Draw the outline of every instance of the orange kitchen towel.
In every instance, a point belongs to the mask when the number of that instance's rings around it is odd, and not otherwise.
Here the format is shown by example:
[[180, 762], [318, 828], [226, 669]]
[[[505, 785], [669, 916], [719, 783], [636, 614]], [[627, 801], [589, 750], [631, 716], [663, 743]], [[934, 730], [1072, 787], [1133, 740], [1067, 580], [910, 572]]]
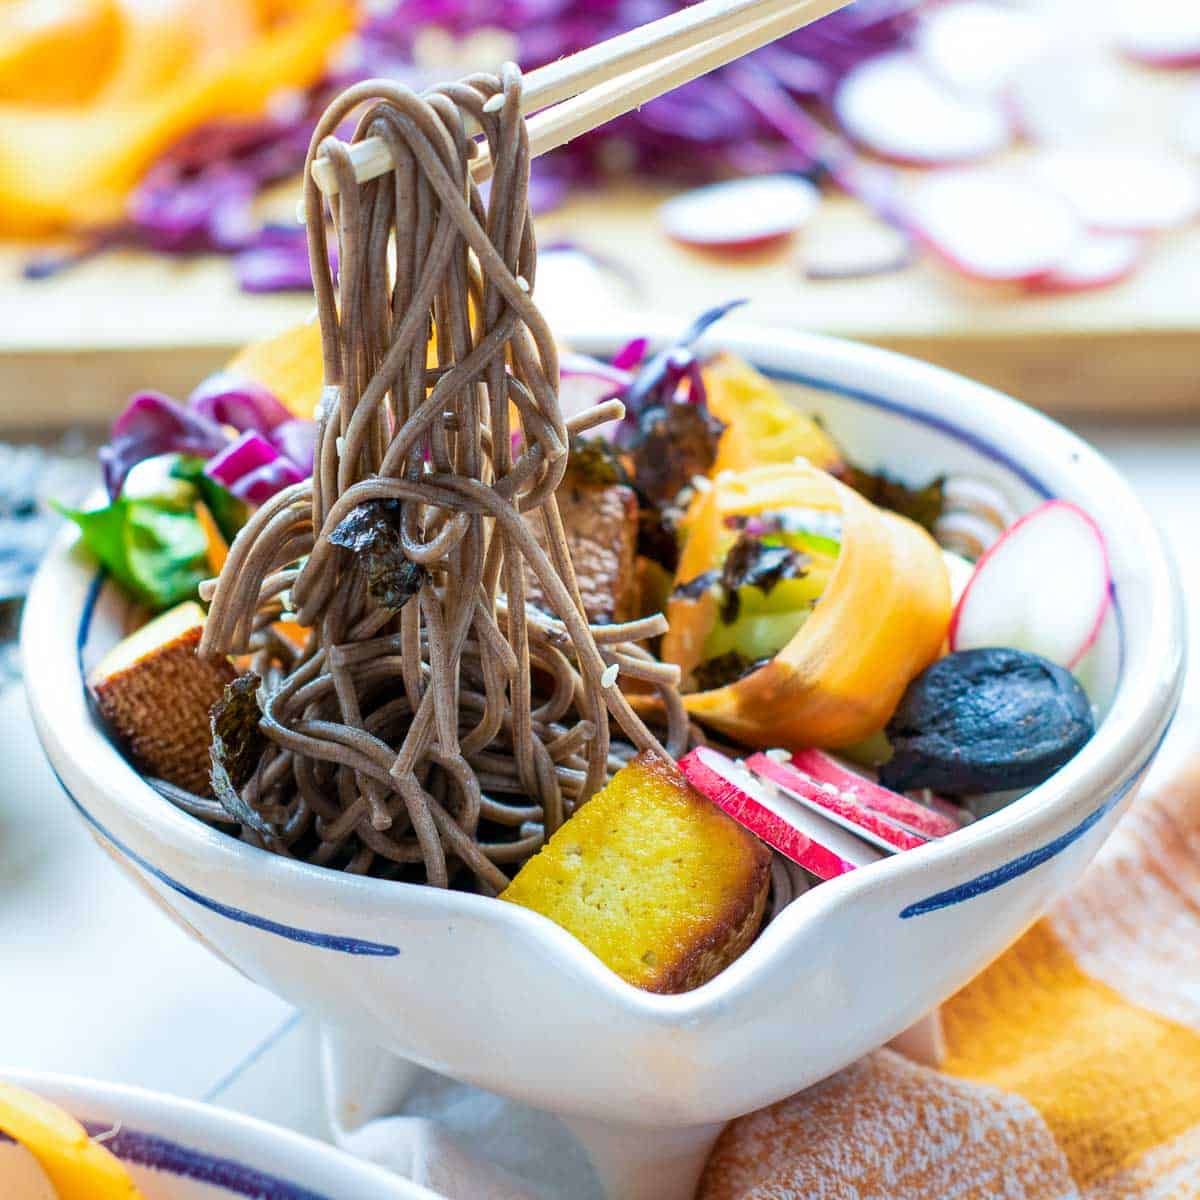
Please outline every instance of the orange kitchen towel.
[[1060, 902], [1002, 957], [947, 1003], [941, 1011], [948, 1051], [939, 1071], [918, 1065], [881, 1050], [812, 1089], [733, 1123], [719, 1139], [699, 1189], [700, 1200], [1159, 1200], [1200, 1196], [1200, 769], [1134, 805], [1075, 891]]

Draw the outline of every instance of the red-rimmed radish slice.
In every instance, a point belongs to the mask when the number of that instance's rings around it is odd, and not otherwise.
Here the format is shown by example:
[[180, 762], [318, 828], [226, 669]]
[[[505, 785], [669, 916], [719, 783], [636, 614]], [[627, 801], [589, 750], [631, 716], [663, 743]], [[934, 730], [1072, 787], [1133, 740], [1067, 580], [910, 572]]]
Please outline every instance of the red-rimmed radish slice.
[[760, 778], [778, 787], [784, 794], [832, 821], [853, 834], [888, 852], [914, 849], [925, 844], [928, 839], [902, 828], [881, 815], [863, 807], [852, 797], [830, 784], [819, 783], [787, 762], [781, 762], [766, 754], [756, 752], [746, 760], [746, 767]]
[[1046, 274], [1068, 259], [1082, 230], [1071, 207], [1058, 195], [1026, 176], [1007, 169], [933, 172], [915, 185], [908, 197], [908, 213], [920, 235], [930, 248], [967, 276], [990, 282], [1023, 282]]
[[896, 52], [869, 59], [846, 74], [833, 97], [834, 112], [846, 132], [862, 146], [888, 159], [922, 165], [957, 163], [983, 158], [1002, 150], [1011, 140], [1011, 126], [1003, 109], [988, 99], [959, 95], [933, 76], [914, 53]]
[[915, 46], [923, 61], [936, 77], [957, 91], [994, 96], [1003, 89], [1018, 67], [1038, 54], [1046, 44], [1049, 34], [1047, 24], [1029, 13], [981, 0], [961, 0], [936, 6], [922, 17], [915, 34]]
[[879, 860], [883, 853], [781, 793], [777, 789], [754, 778], [745, 767], [709, 747], [696, 747], [679, 760], [679, 766], [689, 783], [741, 825], [779, 852], [820, 878], [827, 880]]
[[795, 176], [775, 175], [715, 184], [683, 193], [661, 205], [659, 216], [665, 230], [675, 240], [688, 245], [731, 252], [743, 252], [759, 248], [793, 234], [807, 222], [819, 204], [820, 192], [812, 183]]
[[1116, 45], [1129, 57], [1151, 65], [1165, 67], [1188, 67], [1200, 65], [1200, 10], [1194, 0], [1140, 0], [1136, 5], [1122, 6], [1122, 22], [1115, 32]]
[[1111, 602], [1111, 575], [1105, 539], [1098, 526], [1081, 508], [1064, 500], [1046, 502], [1015, 523], [983, 556], [953, 614], [949, 632], [949, 644], [953, 651], [987, 647], [1007, 647], [1034, 653], [1067, 668], [1075, 667], [1096, 640]]
[[1066, 261], [1045, 275], [1029, 281], [1027, 287], [1032, 291], [1043, 293], [1069, 293], [1089, 290], [1112, 285], [1130, 276], [1145, 258], [1146, 238], [1135, 234], [1103, 233], [1085, 231]]
[[945, 813], [933, 810], [905, 796], [849, 770], [829, 755], [817, 749], [807, 749], [793, 753], [790, 760], [793, 766], [817, 782], [829, 784], [865, 808], [875, 811], [926, 837], [940, 837], [956, 831], [961, 824]]
[[1032, 164], [1039, 177], [1073, 207], [1083, 224], [1094, 230], [1112, 232], [1149, 232], [1183, 225], [1200, 213], [1200, 174], [1194, 166], [1165, 151], [1130, 149], [1061, 149], [1045, 152]]

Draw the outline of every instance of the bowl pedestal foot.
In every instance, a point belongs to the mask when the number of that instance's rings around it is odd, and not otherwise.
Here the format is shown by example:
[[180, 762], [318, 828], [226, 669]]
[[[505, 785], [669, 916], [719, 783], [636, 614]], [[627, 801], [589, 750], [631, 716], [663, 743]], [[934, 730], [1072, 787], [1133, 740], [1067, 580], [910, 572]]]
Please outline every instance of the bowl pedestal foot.
[[692, 1200], [705, 1162], [724, 1123], [679, 1127], [657, 1127], [617, 1124], [587, 1118], [563, 1117], [564, 1122], [585, 1148], [602, 1184], [606, 1200]]

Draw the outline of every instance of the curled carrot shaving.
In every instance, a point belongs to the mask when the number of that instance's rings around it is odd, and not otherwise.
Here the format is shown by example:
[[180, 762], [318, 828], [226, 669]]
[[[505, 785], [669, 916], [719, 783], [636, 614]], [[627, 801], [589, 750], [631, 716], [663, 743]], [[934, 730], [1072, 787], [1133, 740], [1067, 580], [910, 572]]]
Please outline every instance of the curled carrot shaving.
[[[715, 479], [710, 489], [697, 495], [687, 515], [687, 535], [677, 579], [686, 583], [720, 562], [728, 536], [725, 517], [797, 508], [836, 510], [842, 519], [841, 549], [823, 595], [799, 631], [769, 663], [725, 687], [685, 695], [684, 702], [693, 717], [745, 744], [764, 747], [847, 746], [860, 741], [885, 726], [910, 680], [940, 655], [950, 616], [951, 596], [947, 570], [936, 542], [914, 522], [876, 507], [828, 475], [806, 464], [763, 466]], [[662, 658], [680, 666], [686, 678], [699, 662], [704, 639], [718, 616], [711, 591], [694, 600], [674, 594], [667, 607], [669, 630], [663, 639]]]

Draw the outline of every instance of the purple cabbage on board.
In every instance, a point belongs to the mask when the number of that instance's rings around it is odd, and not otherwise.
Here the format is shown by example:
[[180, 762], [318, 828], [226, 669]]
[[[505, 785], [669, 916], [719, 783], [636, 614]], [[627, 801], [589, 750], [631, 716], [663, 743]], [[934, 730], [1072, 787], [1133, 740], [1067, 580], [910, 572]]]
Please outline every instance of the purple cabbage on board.
[[[529, 70], [679, 9], [684, 0], [395, 0], [364, 6], [355, 52], [330, 67], [326, 77], [305, 93], [274, 98], [272, 113], [259, 118], [214, 121], [188, 133], [158, 160], [130, 199], [126, 221], [90, 236], [80, 248], [30, 261], [25, 271], [30, 278], [43, 278], [113, 245], [135, 245], [178, 254], [213, 252], [233, 254], [239, 286], [250, 293], [310, 289], [311, 280], [302, 230], [260, 226], [253, 205], [265, 187], [300, 173], [316, 118], [334, 93], [369, 76], [390, 78], [420, 89], [442, 77], [462, 73], [462, 64], [419, 62], [416, 45], [423, 32], [434, 27], [460, 37], [482, 29], [500, 29], [513, 35], [517, 60]], [[535, 212], [546, 212], [561, 202], [569, 188], [619, 174], [642, 174], [684, 182], [707, 182], [727, 176], [791, 170], [810, 171], [823, 165], [811, 145], [774, 121], [735, 87], [725, 67], [575, 140], [535, 163], [530, 196]], [[920, 0], [858, 0], [853, 4], [756, 52], [747, 58], [793, 100], [827, 100], [843, 74], [863, 60], [904, 43]]]

